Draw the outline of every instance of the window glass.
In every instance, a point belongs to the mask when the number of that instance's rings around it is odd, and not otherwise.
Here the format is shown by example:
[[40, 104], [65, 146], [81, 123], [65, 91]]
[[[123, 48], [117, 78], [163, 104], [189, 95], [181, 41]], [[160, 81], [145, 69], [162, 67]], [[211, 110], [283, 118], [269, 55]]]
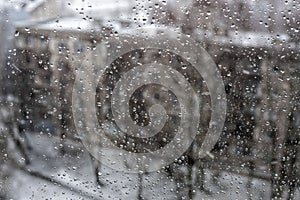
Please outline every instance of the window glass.
[[0, 0], [0, 199], [31, 200], [50, 199], [173, 199], [300, 199], [300, 3], [296, 0], [235, 0], [67, 0]]

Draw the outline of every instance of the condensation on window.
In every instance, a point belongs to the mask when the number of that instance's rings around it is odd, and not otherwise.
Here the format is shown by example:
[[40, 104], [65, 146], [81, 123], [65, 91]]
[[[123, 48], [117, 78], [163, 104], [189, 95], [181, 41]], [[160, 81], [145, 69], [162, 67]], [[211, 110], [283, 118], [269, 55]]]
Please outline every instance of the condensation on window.
[[0, 199], [28, 200], [55, 199], [179, 199], [300, 199], [300, 8], [298, 0], [239, 0], [235, 1], [229, 0], [74, 0], [0, 0]]

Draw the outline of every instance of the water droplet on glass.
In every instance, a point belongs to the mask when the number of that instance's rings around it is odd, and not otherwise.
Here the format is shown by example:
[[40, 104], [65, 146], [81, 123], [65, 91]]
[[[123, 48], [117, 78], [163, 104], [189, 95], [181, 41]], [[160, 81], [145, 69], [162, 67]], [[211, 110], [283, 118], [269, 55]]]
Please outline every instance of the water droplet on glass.
[[19, 31], [16, 31], [15, 33], [15, 37], [18, 37], [19, 35]]

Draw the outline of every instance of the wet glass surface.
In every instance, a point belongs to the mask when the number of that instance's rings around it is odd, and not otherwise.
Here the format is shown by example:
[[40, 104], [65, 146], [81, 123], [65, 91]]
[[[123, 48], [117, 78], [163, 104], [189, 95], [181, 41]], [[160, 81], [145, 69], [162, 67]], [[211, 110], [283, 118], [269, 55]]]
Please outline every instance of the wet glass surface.
[[28, 200], [33, 199], [140, 199], [300, 199], [300, 32], [300, 5], [296, 0], [276, 1], [243, 0], [231, 1], [189, 0], [185, 1], [173, 0], [23, 0], [0, 1], [0, 199]]

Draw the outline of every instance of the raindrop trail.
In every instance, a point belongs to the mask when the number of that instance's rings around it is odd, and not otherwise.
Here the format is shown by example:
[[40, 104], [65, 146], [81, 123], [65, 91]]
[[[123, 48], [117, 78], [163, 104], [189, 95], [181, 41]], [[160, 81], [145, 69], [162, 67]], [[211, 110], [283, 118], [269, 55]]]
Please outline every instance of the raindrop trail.
[[15, 69], [20, 72], [22, 72], [22, 70], [16, 66], [15, 65], [15, 64], [10, 65]]

